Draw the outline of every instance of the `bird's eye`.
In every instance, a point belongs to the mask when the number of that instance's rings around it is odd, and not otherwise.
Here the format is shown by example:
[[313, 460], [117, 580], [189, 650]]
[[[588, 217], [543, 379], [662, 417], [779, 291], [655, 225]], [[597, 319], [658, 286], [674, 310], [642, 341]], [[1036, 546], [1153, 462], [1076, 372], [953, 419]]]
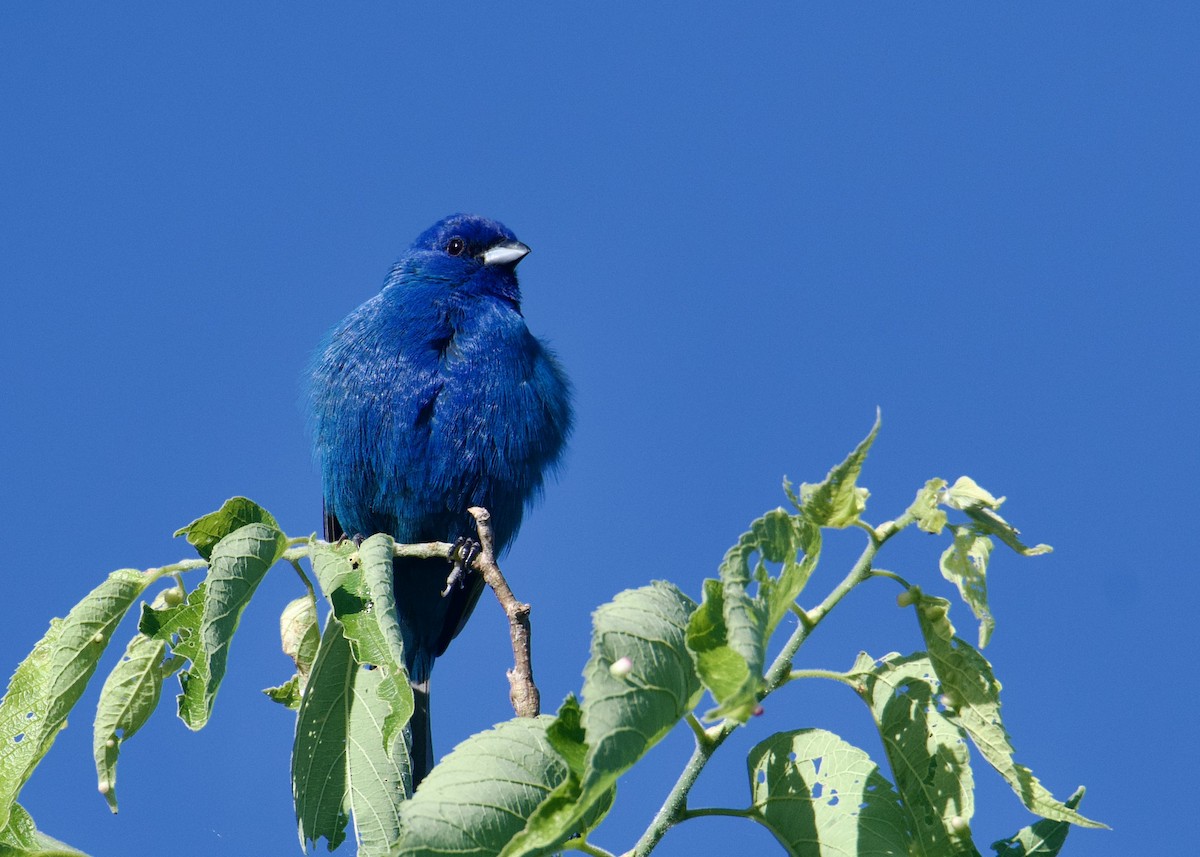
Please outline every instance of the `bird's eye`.
[[463, 239], [457, 236], [450, 239], [446, 246], [446, 252], [452, 256], [458, 256], [465, 250], [465, 243]]

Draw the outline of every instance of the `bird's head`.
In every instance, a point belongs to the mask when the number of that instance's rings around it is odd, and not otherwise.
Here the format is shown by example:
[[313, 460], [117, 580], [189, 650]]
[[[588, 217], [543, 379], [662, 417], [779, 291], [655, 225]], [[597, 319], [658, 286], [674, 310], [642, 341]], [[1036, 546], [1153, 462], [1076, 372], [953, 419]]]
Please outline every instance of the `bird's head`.
[[418, 277], [447, 286], [464, 297], [491, 295], [519, 303], [520, 295], [515, 273], [515, 265], [530, 252], [530, 248], [516, 239], [512, 231], [499, 222], [474, 215], [456, 214], [443, 219], [428, 229], [417, 238], [393, 271], [393, 282]]

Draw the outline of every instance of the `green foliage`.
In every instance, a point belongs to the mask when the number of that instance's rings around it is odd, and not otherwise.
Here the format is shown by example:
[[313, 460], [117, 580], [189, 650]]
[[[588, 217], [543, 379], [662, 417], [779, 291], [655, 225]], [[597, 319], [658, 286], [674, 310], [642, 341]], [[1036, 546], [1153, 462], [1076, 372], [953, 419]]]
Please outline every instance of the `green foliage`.
[[748, 760], [752, 809], [751, 817], [766, 826], [793, 857], [854, 854], [860, 857], [907, 857], [909, 836], [898, 794], [866, 753], [823, 729], [802, 729], [773, 735], [750, 750]]
[[[269, 569], [281, 560], [298, 574], [305, 590], [282, 611], [280, 641], [296, 672], [267, 695], [297, 712], [291, 774], [301, 845], [343, 846], [352, 831], [359, 855], [527, 856], [574, 850], [609, 856], [596, 842], [622, 776], [673, 728], [691, 728], [696, 749], [631, 854], [650, 854], [672, 827], [702, 814], [739, 816], [767, 827], [788, 855], [978, 855], [971, 826], [975, 808], [972, 746], [1041, 820], [992, 846], [1003, 857], [1052, 857], [1060, 852], [1070, 826], [1102, 827], [1077, 812], [1083, 789], [1061, 803], [1020, 763], [1001, 717], [998, 681], [978, 649], [956, 636], [949, 619], [950, 603], [873, 566], [888, 541], [910, 527], [948, 538], [937, 566], [979, 622], [978, 644], [983, 649], [998, 626], [988, 602], [987, 575], [996, 541], [1025, 557], [1048, 553], [1048, 545], [1027, 546], [998, 510], [1003, 502], [968, 478], [927, 480], [901, 516], [874, 526], [865, 520], [869, 492], [857, 483], [880, 426], [878, 419], [865, 439], [819, 483], [783, 487], [792, 508], [776, 508], [754, 521], [700, 588], [699, 606], [673, 583], [660, 581], [618, 594], [594, 613], [591, 649], [579, 695], [570, 694], [554, 716], [509, 720], [473, 736], [455, 748], [413, 793], [406, 725], [414, 709], [392, 583], [393, 540], [385, 535], [334, 544], [287, 537], [270, 513], [239, 496], [180, 530], [201, 557], [161, 568], [115, 572], [47, 632], [13, 674], [0, 707], [0, 857], [80, 854], [40, 832], [16, 799], [82, 693], [117, 625], [148, 587], [167, 579], [171, 586], [141, 608], [137, 632], [104, 682], [94, 723], [94, 752], [100, 791], [116, 812], [116, 766], [121, 748], [144, 725], [161, 700], [163, 681], [179, 674], [178, 716], [192, 729], [202, 729], [211, 715], [242, 613]], [[783, 685], [815, 677], [839, 680], [859, 696], [883, 740], [882, 761], [816, 725], [796, 723], [758, 743], [748, 754], [749, 804], [745, 807], [690, 808], [688, 794], [711, 756]], [[900, 604], [913, 607], [926, 651], [873, 658], [861, 652], [849, 671], [793, 670], [793, 659], [809, 635], [852, 589], [876, 580], [901, 583]], [[866, 542], [858, 562], [807, 606], [799, 604], [817, 578], [825, 530], [852, 529]], [[186, 595], [180, 577], [193, 571], [203, 576]], [[703, 727], [695, 712], [705, 694], [712, 698]], [[448, 545], [427, 545], [428, 555], [445, 555]]]
[[410, 758], [402, 733], [388, 736], [385, 724], [391, 707], [380, 688], [386, 680], [382, 669], [367, 669], [353, 658], [352, 644], [338, 619], [331, 617], [325, 628], [311, 674], [309, 686], [299, 707], [292, 761], [293, 791], [302, 845], [325, 837], [331, 849], [342, 842], [348, 822], [353, 819], [361, 856], [384, 854], [400, 833], [399, 807], [412, 792]]

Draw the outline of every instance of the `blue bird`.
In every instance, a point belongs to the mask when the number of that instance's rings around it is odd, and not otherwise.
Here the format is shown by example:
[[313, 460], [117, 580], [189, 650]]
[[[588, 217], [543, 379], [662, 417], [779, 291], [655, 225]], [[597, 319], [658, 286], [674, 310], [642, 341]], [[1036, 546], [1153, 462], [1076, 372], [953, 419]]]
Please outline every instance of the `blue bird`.
[[[315, 455], [322, 472], [326, 539], [386, 532], [402, 543], [469, 540], [476, 530], [466, 509], [481, 505], [491, 512], [497, 554], [510, 545], [527, 507], [559, 463], [573, 422], [569, 382], [554, 354], [525, 325], [515, 267], [530, 250], [502, 223], [461, 213], [443, 219], [421, 234], [393, 267], [381, 292], [361, 305], [331, 330], [314, 355], [309, 374], [309, 403]], [[443, 596], [449, 567], [445, 561], [398, 558], [394, 563], [395, 591], [408, 671], [417, 701], [410, 729], [414, 787], [433, 765], [427, 690], [431, 667], [468, 620], [484, 584], [476, 573]]]

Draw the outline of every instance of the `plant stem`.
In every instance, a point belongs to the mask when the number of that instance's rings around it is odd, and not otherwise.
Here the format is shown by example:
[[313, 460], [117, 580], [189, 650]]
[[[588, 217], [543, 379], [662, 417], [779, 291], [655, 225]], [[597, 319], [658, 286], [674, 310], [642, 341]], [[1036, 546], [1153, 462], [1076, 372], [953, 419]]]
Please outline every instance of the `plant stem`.
[[788, 677], [789, 681], [808, 678], [823, 678], [843, 683], [854, 687], [856, 682], [844, 673], [830, 670], [816, 669], [805, 669], [803, 670], [791, 670]]
[[[799, 648], [814, 628], [853, 588], [871, 576], [871, 563], [878, 551], [886, 541], [913, 522], [914, 518], [909, 512], [878, 527], [863, 526], [869, 537], [868, 543], [848, 574], [818, 606], [809, 611], [802, 611], [800, 621], [765, 675], [765, 688], [759, 695], [760, 701], [789, 680], [792, 670], [792, 662]], [[708, 741], [697, 740], [693, 753], [661, 807], [631, 853], [632, 857], [647, 857], [672, 825], [688, 817], [687, 798], [707, 760], [740, 724], [726, 718], [717, 728], [704, 733]]]
[[741, 809], [714, 807], [708, 808], [688, 809], [683, 812], [680, 820], [686, 820], [692, 818], [707, 816], [728, 816], [755, 819], [758, 813], [753, 808]]
[[565, 849], [576, 850], [595, 857], [614, 857], [613, 853], [592, 844], [583, 839], [576, 840], [570, 840], [562, 846]]

